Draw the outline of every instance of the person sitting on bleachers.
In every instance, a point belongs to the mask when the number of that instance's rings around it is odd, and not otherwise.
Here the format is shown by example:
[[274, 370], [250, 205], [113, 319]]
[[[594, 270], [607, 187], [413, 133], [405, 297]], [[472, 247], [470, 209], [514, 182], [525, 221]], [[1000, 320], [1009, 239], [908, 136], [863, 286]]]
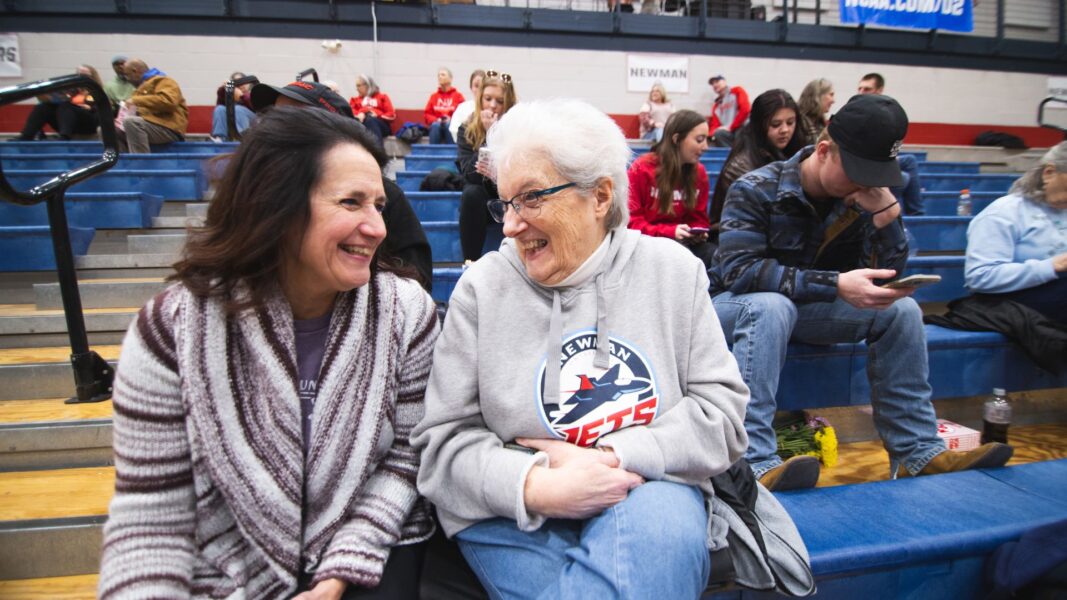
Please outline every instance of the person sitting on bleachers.
[[[416, 269], [421, 282], [428, 292], [432, 286], [432, 251], [421, 224], [404, 192], [392, 179], [384, 178], [383, 184], [388, 201], [383, 210], [383, 215], [389, 234], [385, 241], [385, 246], [390, 255], [403, 263]], [[263, 83], [254, 85], [250, 93], [253, 108], [258, 113], [265, 112], [276, 106], [315, 107], [350, 118], [354, 118], [349, 104], [339, 95], [320, 83], [296, 81], [281, 88]]]
[[387, 231], [381, 215], [386, 199], [381, 168], [388, 159], [374, 138], [353, 120], [321, 111], [281, 108], [263, 116], [242, 140], [215, 192], [203, 227], [194, 230], [171, 279], [175, 282], [143, 308], [125, 338], [114, 389], [115, 490], [105, 528], [99, 585], [99, 598], [350, 598], [417, 598], [423, 548], [434, 528], [428, 504], [418, 496], [415, 483], [420, 457], [409, 444], [410, 433], [423, 414], [423, 398], [439, 323], [432, 298], [410, 278], [415, 272], [392, 261], [383, 244]]
[[751, 394], [745, 421], [750, 443], [745, 456], [757, 477], [769, 488], [781, 490], [815, 486], [820, 471], [817, 458], [797, 455], [784, 463], [776, 454], [777, 440], [773, 427], [779, 379], [790, 341], [815, 344], [868, 342], [868, 366], [875, 426], [890, 457], [890, 477], [922, 475], [1003, 465], [1013, 455], [1011, 446], [991, 443], [965, 453], [949, 452], [939, 437], [928, 377], [928, 360], [921, 309], [907, 288], [891, 289], [879, 285], [900, 275], [906, 266], [908, 247], [898, 203], [886, 187], [900, 183], [901, 174], [895, 157], [908, 128], [908, 118], [897, 102], [886, 96], [870, 95], [853, 97], [835, 116], [814, 146], [807, 147], [787, 161], [771, 163], [738, 179], [728, 191], [710, 289], [717, 314]]
[[379, 87], [371, 77], [361, 73], [356, 79], [356, 85], [357, 95], [351, 98], [349, 102], [353, 114], [371, 133], [375, 135], [384, 146], [384, 139], [392, 134], [391, 125], [396, 118], [396, 112], [388, 95], [380, 91]]
[[517, 96], [510, 74], [488, 70], [483, 80], [476, 103], [482, 108], [471, 115], [467, 122], [460, 126], [458, 139], [456, 167], [466, 181], [461, 197], [459, 220], [461, 247], [465, 261], [475, 261], [480, 257], [485, 243], [486, 231], [491, 218], [487, 206], [488, 201], [498, 198], [496, 184], [487, 176], [488, 156], [484, 150], [487, 133], [501, 117], [517, 103]]
[[965, 267], [965, 283], [971, 292], [992, 295], [1021, 303], [1062, 324], [1067, 325], [1067, 142], [1061, 142], [1046, 153], [1038, 163], [1014, 183], [1007, 196], [999, 198], [975, 216], [969, 225]]
[[485, 76], [485, 71], [481, 69], [475, 69], [471, 74], [469, 80], [469, 88], [471, 92], [471, 97], [458, 105], [450, 120], [449, 130], [454, 140], [459, 140], [459, 127], [468, 120], [474, 111], [482, 82]]
[[684, 245], [708, 267], [716, 246], [708, 242], [709, 224], [707, 207], [710, 181], [700, 159], [708, 144], [708, 126], [704, 117], [692, 110], [679, 110], [666, 120], [663, 139], [631, 164], [628, 171], [629, 191], [628, 195], [629, 221], [628, 227], [647, 235], [672, 239]]
[[[22, 141], [31, 141], [44, 138], [43, 128], [47, 124], [58, 133], [60, 139], [69, 140], [75, 135], [90, 135], [95, 133], [99, 124], [98, 115], [95, 106], [96, 101], [88, 89], [62, 91], [38, 97], [38, 103], [31, 111], [17, 140]], [[102, 84], [99, 74], [93, 66], [84, 64], [78, 66], [77, 73], [91, 78], [98, 84]]]
[[[918, 170], [918, 162], [914, 155], [908, 154], [900, 154], [897, 159], [905, 181], [900, 185], [889, 189], [901, 204], [905, 215], [910, 216], [921, 216], [925, 214], [920, 177]], [[857, 87], [858, 94], [884, 94], [885, 80], [883, 76], [877, 73], [869, 73], [863, 76]]]
[[737, 139], [717, 179], [711, 202], [709, 218], [711, 225], [713, 239], [717, 240], [720, 220], [728, 188], [742, 175], [773, 162], [785, 160], [794, 155], [807, 144], [799, 124], [799, 109], [792, 97], [783, 89], [773, 89], [760, 94], [753, 102], [749, 122], [738, 132]]
[[437, 74], [439, 87], [429, 98], [424, 110], [424, 121], [429, 130], [429, 143], [434, 144], [450, 144], [455, 143], [449, 129], [451, 118], [455, 110], [464, 100], [462, 93], [452, 86], [453, 76], [449, 68], [441, 67]]
[[[254, 122], [255, 114], [252, 108], [249, 92], [252, 84], [245, 84], [234, 88], [234, 112], [235, 126], [238, 133], [242, 133]], [[217, 98], [216, 105], [213, 110], [211, 140], [217, 142], [226, 141], [229, 137], [226, 113], [225, 83], [217, 89]], [[235, 72], [230, 75], [230, 82], [245, 77], [245, 73]]]
[[[127, 80], [138, 86], [133, 95], [121, 105], [116, 130], [120, 152], [150, 153], [150, 143], [161, 144], [183, 140], [188, 124], [188, 110], [185, 99], [177, 82], [158, 69], [150, 69], [143, 60], [134, 59], [127, 62], [125, 70]], [[124, 109], [130, 112], [123, 116]]]
[[723, 75], [719, 74], [709, 78], [708, 82], [717, 96], [713, 103], [709, 124], [710, 132], [709, 142], [718, 147], [728, 147], [732, 146], [736, 132], [747, 122], [750, 112], [750, 103], [746, 90], [740, 86], [729, 86]]
[[659, 142], [663, 136], [663, 129], [668, 119], [676, 111], [673, 105], [669, 100], [665, 88], [659, 81], [652, 85], [647, 101], [642, 105], [638, 115], [641, 139]]
[[133, 93], [136, 87], [125, 79], [125, 65], [128, 57], [122, 55], [117, 55], [112, 58], [112, 67], [115, 74], [114, 78], [103, 85], [104, 90], [110, 101], [113, 113], [117, 113], [118, 108], [120, 103], [128, 99]]
[[814, 144], [827, 125], [826, 116], [835, 101], [835, 92], [832, 84], [828, 79], [820, 78], [811, 81], [804, 87], [798, 101], [798, 107], [802, 132], [806, 144]]

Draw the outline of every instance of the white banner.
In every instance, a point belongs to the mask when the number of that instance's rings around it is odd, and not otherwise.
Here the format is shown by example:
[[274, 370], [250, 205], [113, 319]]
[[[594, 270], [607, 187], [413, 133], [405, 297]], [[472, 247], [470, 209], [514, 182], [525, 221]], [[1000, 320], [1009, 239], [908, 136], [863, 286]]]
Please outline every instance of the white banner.
[[627, 91], [632, 92], [643, 92], [647, 94], [654, 83], [658, 82], [662, 84], [668, 93], [689, 93], [689, 60], [688, 56], [662, 55], [644, 55], [628, 54], [627, 59]]
[[18, 39], [17, 33], [0, 33], [0, 77], [10, 78], [22, 76]]

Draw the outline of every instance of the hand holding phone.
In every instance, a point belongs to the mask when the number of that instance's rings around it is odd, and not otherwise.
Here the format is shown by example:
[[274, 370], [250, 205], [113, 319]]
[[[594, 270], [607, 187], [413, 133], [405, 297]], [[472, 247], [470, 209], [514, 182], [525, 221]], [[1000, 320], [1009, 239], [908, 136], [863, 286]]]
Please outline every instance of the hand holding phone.
[[703, 227], [691, 227], [689, 231], [694, 235], [705, 234], [709, 233], [709, 228]]

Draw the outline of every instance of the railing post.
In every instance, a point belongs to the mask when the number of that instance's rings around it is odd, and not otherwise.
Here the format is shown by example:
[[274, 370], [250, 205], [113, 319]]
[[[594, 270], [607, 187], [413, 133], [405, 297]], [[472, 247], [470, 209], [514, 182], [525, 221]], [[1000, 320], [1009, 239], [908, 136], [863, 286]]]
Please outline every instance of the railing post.
[[1005, 35], [1005, 0], [997, 0], [996, 5], [996, 48], [999, 50], [1004, 41]]
[[821, 0], [816, 0], [815, 5], [815, 25], [821, 25]]

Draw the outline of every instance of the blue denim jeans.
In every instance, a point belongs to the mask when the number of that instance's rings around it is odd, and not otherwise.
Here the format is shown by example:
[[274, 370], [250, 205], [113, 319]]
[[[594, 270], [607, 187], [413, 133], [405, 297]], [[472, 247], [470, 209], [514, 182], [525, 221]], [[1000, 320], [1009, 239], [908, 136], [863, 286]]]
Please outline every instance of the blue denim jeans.
[[913, 155], [903, 154], [898, 157], [898, 163], [905, 180], [903, 186], [891, 188], [893, 194], [901, 204], [903, 214], [907, 216], [924, 216], [924, 205], [917, 161]]
[[867, 369], [875, 426], [890, 457], [890, 476], [895, 478], [899, 465], [916, 474], [935, 456], [945, 450], [945, 445], [937, 435], [936, 416], [932, 405], [926, 342], [921, 310], [912, 298], [902, 298], [886, 310], [858, 309], [839, 298], [832, 302], [812, 302], [798, 305], [784, 295], [776, 293], [757, 293], [736, 295], [727, 292], [714, 297], [713, 303], [743, 378], [751, 393], [745, 424], [750, 444], [745, 456], [757, 477], [783, 462], [776, 454], [777, 442], [772, 423], [776, 409], [775, 397], [789, 341], [813, 344], [853, 343], [866, 340], [868, 346]]
[[[226, 138], [228, 134], [226, 118], [226, 110], [224, 105], [216, 105], [213, 111], [212, 120], [212, 136], [222, 138]], [[255, 119], [255, 113], [244, 106], [240, 105], [235, 105], [235, 123], [238, 133], [243, 133], [252, 123]]]
[[454, 140], [449, 129], [450, 120], [439, 120], [430, 125], [428, 137], [431, 144], [453, 144]]
[[710, 560], [706, 545], [707, 514], [702, 493], [695, 487], [653, 480], [635, 488], [624, 501], [587, 520], [549, 519], [535, 532], [520, 531], [513, 520], [500, 518], [480, 522], [458, 533], [456, 537], [462, 552], [492, 599], [670, 598], [675, 599], [697, 599], [706, 585], [710, 572]]

